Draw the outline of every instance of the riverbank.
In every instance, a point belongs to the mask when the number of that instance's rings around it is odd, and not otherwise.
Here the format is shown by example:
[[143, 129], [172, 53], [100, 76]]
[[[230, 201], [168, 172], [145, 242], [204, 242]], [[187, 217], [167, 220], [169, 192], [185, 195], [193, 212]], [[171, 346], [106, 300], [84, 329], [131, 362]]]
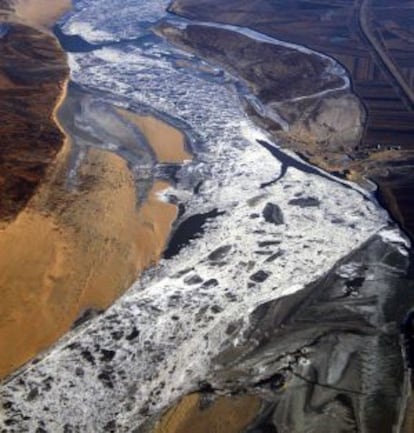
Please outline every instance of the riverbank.
[[227, 397], [219, 397], [217, 398], [206, 395], [196, 394], [192, 394], [183, 398], [176, 406], [169, 410], [157, 425], [153, 431], [155, 433], [187, 433], [191, 431], [193, 433], [239, 433], [243, 431], [252, 423], [260, 409], [260, 399], [254, 396], [241, 396], [233, 398]]
[[136, 209], [136, 194], [134, 181], [125, 161], [108, 152], [92, 150], [88, 153], [80, 169], [79, 191], [67, 192], [64, 187], [66, 157], [68, 153], [67, 147], [60, 155], [49, 181], [44, 183], [26, 208], [0, 235], [0, 285], [3, 297], [0, 326], [0, 345], [3, 355], [0, 362], [0, 373], [3, 377], [46, 348], [69, 330], [75, 320], [84, 312], [89, 310], [100, 311], [105, 309], [131, 285], [141, 271], [156, 263], [162, 252], [177, 213], [176, 207], [159, 200], [158, 193], [169, 186], [164, 182], [156, 182], [150, 192], [148, 199], [140, 208]]
[[[0, 187], [14, 181], [19, 192], [28, 177], [24, 172], [20, 177], [13, 176], [14, 170], [32, 170], [27, 153], [31, 152], [43, 166], [30, 191], [20, 201], [5, 193], [1, 197], [3, 202], [10, 205], [1, 207], [5, 220], [0, 236], [0, 290], [3, 300], [0, 309], [0, 378], [4, 378], [23, 364], [47, 348], [70, 329], [76, 320], [106, 309], [131, 285], [142, 271], [157, 263], [168, 240], [173, 222], [177, 215], [177, 207], [161, 199], [160, 194], [170, 186], [166, 181], [148, 181], [148, 191], [143, 196], [146, 200], [138, 203], [140, 185], [131, 171], [127, 154], [122, 157], [103, 147], [87, 147], [82, 150], [82, 157], [73, 168], [73, 154], [77, 143], [74, 129], [78, 94], [72, 95], [67, 101], [67, 65], [62, 64], [66, 58], [54, 38], [47, 33], [26, 26], [9, 24], [14, 31], [9, 30], [6, 43], [13, 45], [16, 39], [35, 44], [31, 59], [33, 70], [24, 71], [17, 57], [13, 70], [15, 74], [25, 73], [37, 76], [34, 69], [51, 46], [62, 65], [62, 83], [52, 83], [57, 72], [42, 71], [42, 80], [50, 80], [54, 93], [35, 93], [39, 101], [29, 92], [19, 96], [33, 111], [25, 114], [22, 123], [13, 117], [6, 124], [5, 140], [14, 138], [12, 131], [32, 122], [45, 131], [50, 126], [54, 135], [38, 135], [33, 142], [29, 133], [21, 135], [20, 140], [4, 147], [10, 152], [6, 156], [8, 170], [3, 171], [4, 180]], [[184, 135], [166, 123], [161, 135], [152, 140], [153, 126], [160, 126], [162, 122], [145, 118], [143, 122], [152, 125], [146, 134], [154, 152], [172, 143], [172, 150], [159, 151], [159, 155], [178, 163], [191, 158], [190, 154], [184, 151]], [[32, 26], [52, 25], [55, 17], [68, 7], [69, 2], [40, 5], [31, 1], [21, 1], [16, 6], [16, 14]], [[124, 112], [126, 130], [136, 128], [133, 113]], [[39, 107], [40, 102], [48, 109], [40, 119], [37, 113]], [[10, 92], [9, 104], [17, 104], [16, 93]], [[68, 176], [74, 176], [74, 185], [68, 185]], [[134, 139], [132, 134], [128, 142], [132, 149]], [[8, 110], [8, 117], [15, 116], [15, 112]], [[21, 164], [15, 161], [21, 156]]]
[[9, 21], [6, 25], [7, 31], [1, 39], [0, 52], [0, 90], [1, 94], [0, 113], [3, 120], [1, 130], [3, 138], [0, 153], [0, 228], [5, 227], [8, 222], [12, 221], [27, 204], [39, 186], [46, 178], [49, 168], [63, 145], [64, 136], [53, 119], [53, 114], [63, 95], [69, 72], [65, 54], [58, 44], [54, 37], [31, 27]]

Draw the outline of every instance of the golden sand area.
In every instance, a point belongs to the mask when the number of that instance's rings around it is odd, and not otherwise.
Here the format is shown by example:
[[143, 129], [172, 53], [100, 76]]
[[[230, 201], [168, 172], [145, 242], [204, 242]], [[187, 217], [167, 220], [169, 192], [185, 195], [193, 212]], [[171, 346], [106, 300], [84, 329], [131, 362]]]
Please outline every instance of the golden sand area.
[[153, 433], [241, 433], [253, 422], [259, 411], [261, 406], [259, 398], [252, 396], [224, 397], [218, 397], [214, 402], [203, 408], [201, 404], [201, 398], [200, 394], [190, 394], [182, 399], [177, 405], [172, 408], [165, 414], [154, 428]]
[[146, 202], [137, 211], [135, 183], [125, 161], [110, 152], [93, 149], [89, 151], [80, 169], [78, 191], [67, 192], [64, 186], [64, 173], [70, 145], [66, 143], [47, 182], [43, 184], [24, 211], [0, 233], [0, 291], [2, 298], [0, 313], [0, 377], [4, 377], [47, 347], [69, 330], [75, 320], [86, 309], [105, 309], [128, 288], [142, 270], [157, 262], [168, 238], [177, 211], [175, 206], [159, 200], [157, 194], [169, 185], [164, 182], [155, 182]]
[[[169, 238], [172, 224], [178, 214], [176, 206], [161, 200], [159, 194], [170, 186], [166, 181], [155, 181], [145, 202], [138, 208], [135, 182], [125, 160], [107, 151], [90, 148], [78, 169], [78, 188], [67, 190], [66, 181], [71, 144], [68, 136], [56, 159], [49, 168], [46, 179], [14, 221], [3, 225], [0, 231], [0, 332], [0, 380], [47, 348], [68, 331], [79, 316], [88, 309], [103, 310], [110, 306], [133, 282], [143, 270], [157, 263]], [[163, 122], [146, 117], [141, 125], [148, 140], [161, 161], [181, 162], [192, 157], [184, 148], [184, 134]], [[55, 123], [60, 124], [56, 114], [66, 95], [66, 85], [53, 113]], [[135, 120], [137, 116], [124, 110], [125, 119]]]

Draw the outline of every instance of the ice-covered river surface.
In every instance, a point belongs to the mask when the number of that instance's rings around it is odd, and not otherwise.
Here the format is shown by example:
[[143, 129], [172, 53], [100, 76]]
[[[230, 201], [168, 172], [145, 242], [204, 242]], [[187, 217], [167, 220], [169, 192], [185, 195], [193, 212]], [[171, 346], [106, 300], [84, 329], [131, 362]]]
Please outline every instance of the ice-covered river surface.
[[[89, 42], [100, 44], [96, 50], [82, 53], [70, 53], [72, 80], [107, 101], [138, 111], [152, 112], [169, 119], [184, 130], [191, 141], [195, 158], [180, 170], [177, 184], [164, 194], [163, 200], [175, 199], [184, 204], [186, 210], [181, 219], [216, 209], [222, 213], [205, 225], [203, 235], [180, 250], [178, 255], [163, 261], [134, 284], [107, 312], [76, 329], [36, 362], [27, 366], [4, 384], [1, 391], [3, 410], [0, 426], [7, 432], [121, 432], [138, 431], [141, 424], [185, 394], [198, 388], [207, 378], [214, 383], [214, 370], [223, 377], [220, 356], [248, 346], [258, 348], [258, 336], [253, 345], [251, 326], [257, 327], [257, 310], [289, 295], [309, 292], [314, 282], [332, 272], [336, 274], [335, 287], [338, 298], [352, 296], [354, 308], [362, 308], [367, 323], [375, 316], [375, 325], [384, 326], [376, 304], [380, 291], [382, 306], [388, 295], [385, 281], [403, 272], [407, 264], [408, 242], [391, 223], [386, 212], [360, 189], [291, 165], [277, 182], [271, 182], [281, 173], [282, 164], [256, 140], [270, 139], [246, 117], [235, 84], [235, 78], [187, 53], [181, 52], [147, 31], [150, 24], [163, 17], [167, 1], [157, 0], [82, 0], [75, 3], [75, 9], [62, 23], [63, 32], [80, 36]], [[272, 368], [268, 349], [246, 367], [256, 382], [265, 379], [282, 365]], [[328, 382], [333, 386], [341, 380], [346, 364], [340, 351], [330, 353], [333, 369], [326, 372]], [[383, 282], [377, 293], [371, 285], [363, 300], [349, 280], [377, 281], [377, 272]], [[353, 259], [351, 254], [365, 245], [371, 245], [375, 239], [376, 259], [364, 265], [364, 253]], [[355, 316], [355, 309], [345, 306], [338, 312], [338, 321], [349, 324]], [[279, 351], [286, 365], [292, 362], [287, 344], [283, 343]], [[352, 339], [343, 339], [343, 354], [353, 354]], [[296, 351], [306, 344], [309, 335], [293, 342]], [[392, 262], [382, 263], [380, 259], [393, 253], [399, 265]], [[344, 73], [330, 65], [328, 73]], [[308, 360], [298, 364], [309, 370]], [[325, 318], [313, 317], [315, 323]]]

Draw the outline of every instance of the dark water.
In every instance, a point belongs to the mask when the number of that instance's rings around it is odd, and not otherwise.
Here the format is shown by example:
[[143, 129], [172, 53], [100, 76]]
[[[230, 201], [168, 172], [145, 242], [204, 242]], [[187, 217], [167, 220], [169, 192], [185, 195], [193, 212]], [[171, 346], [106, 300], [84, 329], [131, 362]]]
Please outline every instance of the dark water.
[[179, 253], [183, 247], [184, 247], [188, 244], [190, 240], [195, 239], [204, 233], [204, 226], [207, 221], [215, 218], [225, 213], [215, 209], [207, 213], [199, 214], [194, 215], [183, 221], [178, 227], [174, 233], [163, 255], [164, 259], [170, 259]]
[[[257, 140], [257, 142], [270, 152], [282, 165], [281, 172], [279, 176], [275, 179], [269, 182], [262, 184], [261, 187], [262, 188], [270, 186], [278, 181], [283, 178], [286, 173], [288, 168], [292, 167], [305, 173], [315, 175], [330, 180], [328, 181], [336, 182], [335, 177], [329, 176], [323, 172], [288, 155], [276, 147], [267, 142], [263, 140]], [[338, 180], [337, 182], [341, 183], [342, 186], [349, 189], [353, 189], [352, 187]]]
[[[288, 155], [274, 146], [263, 140], [257, 140], [257, 142], [270, 152], [272, 155], [282, 163], [282, 174], [276, 179], [279, 180], [285, 174], [288, 167], [292, 167], [308, 174], [317, 175], [332, 181], [332, 177], [329, 176], [309, 165], [305, 164], [294, 158]], [[275, 182], [275, 180], [271, 182]]]
[[9, 31], [10, 26], [9, 25], [5, 23], [1, 23], [0, 26], [0, 38], [6, 36]]
[[59, 41], [62, 47], [66, 52], [77, 53], [81, 53], [90, 52], [97, 49], [101, 48], [104, 44], [97, 45], [91, 44], [78, 35], [67, 35], [63, 33], [59, 25], [55, 25], [53, 28], [53, 32]]

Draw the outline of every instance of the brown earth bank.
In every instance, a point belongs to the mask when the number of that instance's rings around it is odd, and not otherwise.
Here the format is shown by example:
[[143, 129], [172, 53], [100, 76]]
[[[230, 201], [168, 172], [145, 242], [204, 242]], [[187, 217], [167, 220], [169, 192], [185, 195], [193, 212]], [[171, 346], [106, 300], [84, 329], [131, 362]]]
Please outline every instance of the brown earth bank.
[[0, 115], [2, 119], [0, 155], [0, 229], [5, 222], [13, 220], [24, 207], [45, 178], [48, 168], [55, 158], [63, 143], [63, 135], [53, 120], [53, 113], [63, 91], [66, 79], [69, 73], [65, 54], [58, 44], [54, 37], [30, 27], [14, 23], [8, 23], [0, 44]]
[[171, 41], [185, 49], [192, 51], [196, 50], [202, 57], [207, 58], [215, 64], [225, 65], [228, 69], [246, 82], [260, 99], [266, 103], [276, 100], [286, 100], [309, 93], [315, 93], [324, 89], [338, 87], [342, 84], [342, 80], [334, 74], [327, 76], [325, 80], [319, 80], [330, 62], [315, 55], [306, 55], [289, 48], [260, 42], [238, 33], [229, 30], [189, 24], [183, 31], [164, 22], [156, 29]]
[[[414, 41], [410, 36], [409, 23], [412, 10], [409, 2], [402, 2], [401, 7], [396, 7], [391, 1], [353, 2], [338, 1], [326, 2], [307, 0], [272, 1], [260, 0], [253, 2], [234, 0], [224, 3], [211, 0], [175, 0], [170, 7], [171, 11], [186, 18], [245, 26], [279, 39], [300, 44], [327, 54], [346, 67], [352, 80], [352, 89], [363, 105], [356, 103], [351, 94], [335, 94], [325, 98], [278, 104], [277, 109], [293, 127], [285, 134], [274, 121], [261, 118], [250, 108], [249, 113], [271, 131], [280, 142], [294, 150], [312, 163], [332, 172], [337, 172], [354, 180], [362, 180], [363, 175], [378, 183], [381, 200], [408, 233], [414, 237], [413, 209], [414, 113], [407, 86], [412, 86]], [[267, 93], [269, 74], [276, 62], [267, 44], [245, 40], [242, 35], [227, 36], [224, 30], [190, 26], [185, 30], [164, 32], [172, 41], [183, 45], [208, 59], [217, 60], [231, 71], [236, 70], [268, 104], [279, 101], [286, 87], [302, 87], [307, 80], [302, 77]], [[357, 128], [346, 128], [352, 118]], [[306, 55], [298, 56], [297, 62], [303, 63]], [[293, 72], [296, 65], [289, 65]], [[261, 56], [262, 51], [268, 55]]]

